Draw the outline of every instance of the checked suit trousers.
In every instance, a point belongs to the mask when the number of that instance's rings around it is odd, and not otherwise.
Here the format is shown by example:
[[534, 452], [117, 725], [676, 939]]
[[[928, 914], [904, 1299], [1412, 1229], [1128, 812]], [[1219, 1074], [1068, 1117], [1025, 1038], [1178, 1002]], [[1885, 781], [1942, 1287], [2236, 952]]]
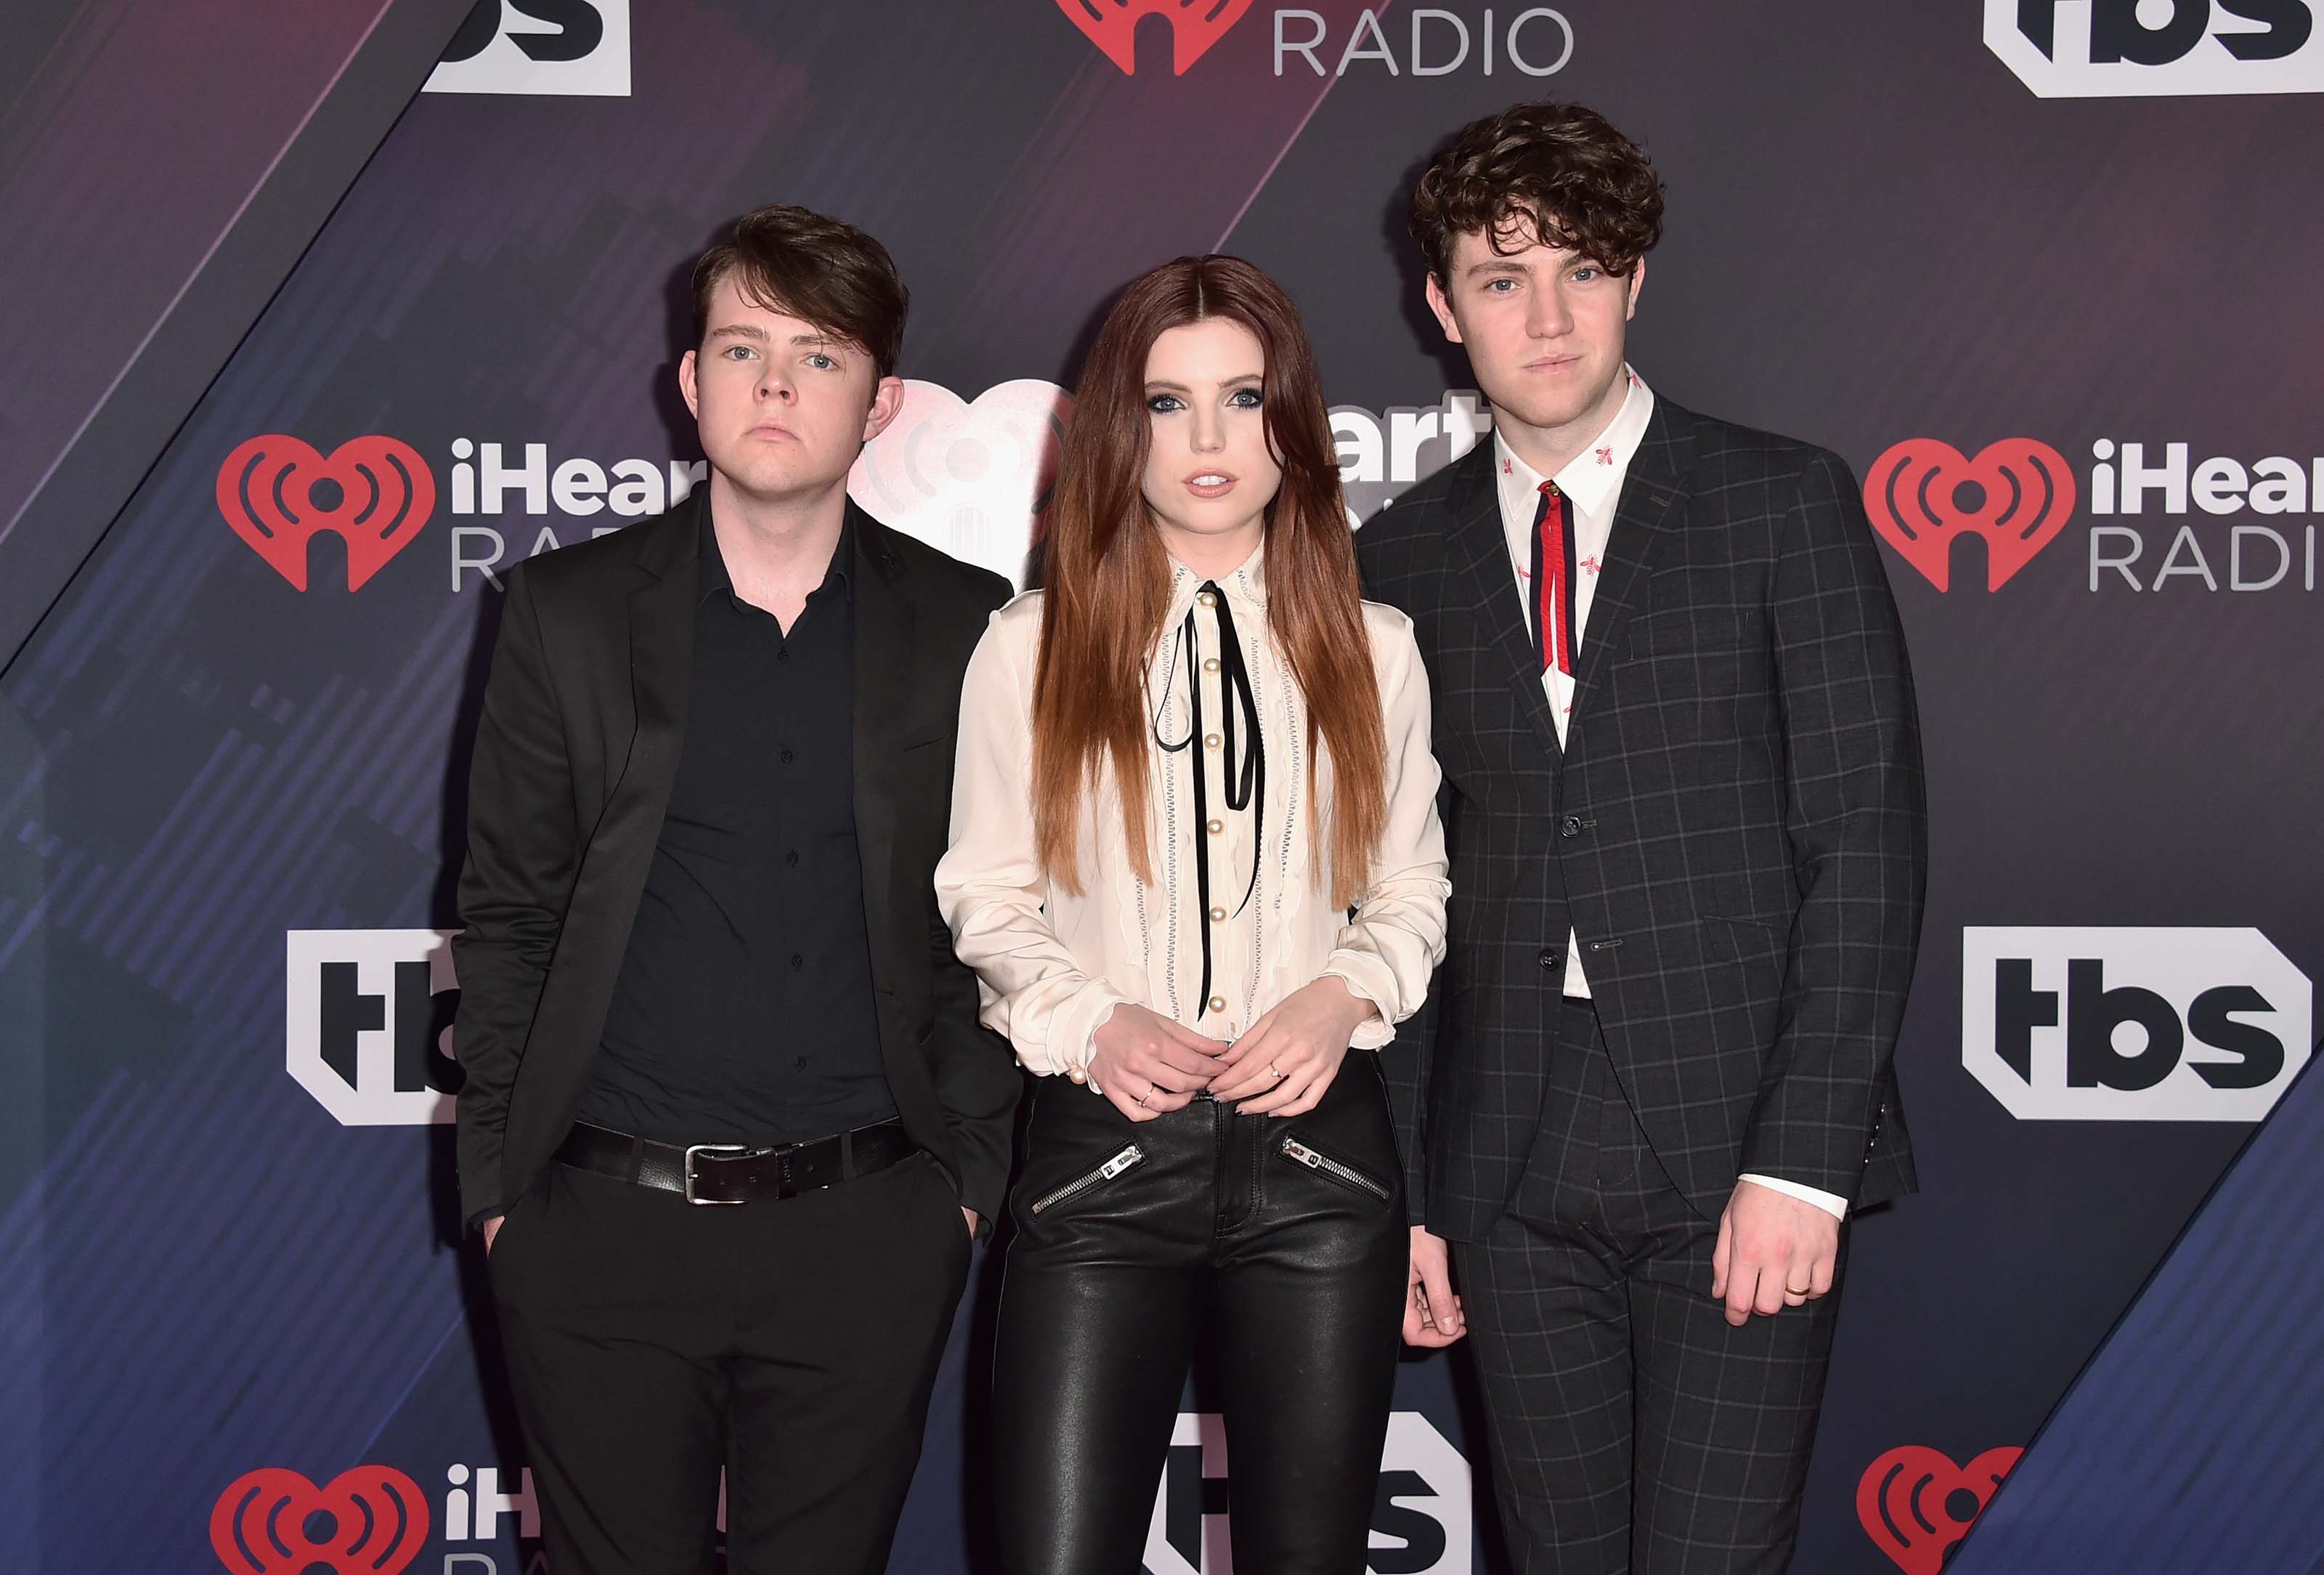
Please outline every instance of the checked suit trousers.
[[1630, 1109], [1591, 1003], [1565, 997], [1557, 1012], [1542, 1117], [1513, 1206], [1481, 1243], [1455, 1243], [1452, 1249], [1489, 1417], [1495, 1487], [1514, 1567], [1524, 1575], [1775, 1575], [1791, 1558], [1837, 1313], [1838, 1293], [1731, 1329], [1711, 1292], [1718, 1220], [1702, 1216], [1669, 1180]]

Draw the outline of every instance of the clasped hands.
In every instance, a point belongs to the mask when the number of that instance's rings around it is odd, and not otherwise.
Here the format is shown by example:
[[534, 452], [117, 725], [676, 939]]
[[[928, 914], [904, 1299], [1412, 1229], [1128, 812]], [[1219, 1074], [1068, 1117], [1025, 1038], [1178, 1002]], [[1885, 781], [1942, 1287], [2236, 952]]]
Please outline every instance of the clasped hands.
[[1185, 1107], [1203, 1090], [1242, 1114], [1294, 1116], [1314, 1109], [1336, 1074], [1356, 1029], [1379, 1014], [1373, 1003], [1352, 994], [1338, 977], [1326, 975], [1299, 988], [1259, 1018], [1247, 1032], [1230, 1042], [1210, 1038], [1132, 1002], [1119, 1003], [1096, 1032], [1087, 1074], [1089, 1082], [1134, 1123]]

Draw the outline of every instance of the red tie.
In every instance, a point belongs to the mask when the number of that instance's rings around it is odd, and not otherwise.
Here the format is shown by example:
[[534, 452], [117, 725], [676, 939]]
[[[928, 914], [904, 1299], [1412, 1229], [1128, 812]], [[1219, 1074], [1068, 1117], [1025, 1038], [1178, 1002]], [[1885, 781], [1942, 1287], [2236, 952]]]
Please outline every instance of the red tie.
[[1534, 580], [1536, 599], [1536, 629], [1545, 672], [1552, 667], [1570, 677], [1573, 672], [1573, 645], [1572, 626], [1573, 568], [1566, 527], [1566, 512], [1563, 494], [1554, 481], [1545, 480], [1539, 486], [1542, 501], [1536, 520]]

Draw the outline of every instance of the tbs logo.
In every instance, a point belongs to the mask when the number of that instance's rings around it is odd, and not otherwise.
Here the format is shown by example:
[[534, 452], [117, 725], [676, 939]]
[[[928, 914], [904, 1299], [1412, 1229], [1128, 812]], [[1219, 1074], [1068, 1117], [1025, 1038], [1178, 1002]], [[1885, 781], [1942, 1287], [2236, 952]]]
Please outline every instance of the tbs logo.
[[1984, 42], [2036, 96], [2044, 97], [2287, 93], [2324, 91], [2324, 44], [2316, 40], [2313, 0], [1985, 0]]
[[628, 97], [631, 93], [630, 0], [478, 0], [452, 38], [439, 61], [421, 88], [422, 92], [548, 96]]
[[[1471, 1474], [1467, 1460], [1422, 1414], [1401, 1410], [1391, 1414], [1383, 1453], [1365, 1569], [1371, 1575], [1471, 1575], [1472, 1539]], [[1142, 1564], [1147, 1575], [1233, 1575], [1227, 1511], [1228, 1466], [1222, 1418], [1214, 1413], [1179, 1414], [1149, 1525]]]
[[286, 1052], [288, 1071], [344, 1126], [417, 1125], [452, 1121], [462, 1073], [452, 1054], [451, 1028], [458, 997], [448, 942], [456, 931], [432, 930], [289, 931], [287, 937]]
[[2309, 979], [2255, 928], [1989, 928], [1963, 930], [1963, 1065], [2018, 1119], [2257, 1121], [2264, 1117], [2311, 1053], [2312, 987]]

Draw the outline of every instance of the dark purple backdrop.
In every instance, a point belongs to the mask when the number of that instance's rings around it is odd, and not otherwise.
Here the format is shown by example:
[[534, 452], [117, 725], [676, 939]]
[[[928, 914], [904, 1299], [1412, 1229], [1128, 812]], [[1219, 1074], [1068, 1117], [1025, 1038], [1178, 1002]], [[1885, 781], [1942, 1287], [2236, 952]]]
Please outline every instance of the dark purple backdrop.
[[[1048, 391], [1071, 377], [1108, 293], [1172, 254], [1234, 250], [1286, 282], [1316, 339], [1357, 496], [1368, 507], [1446, 456], [1443, 440], [1394, 440], [1471, 380], [1425, 320], [1400, 207], [1419, 159], [1462, 120], [1528, 95], [1585, 99], [1644, 141], [1670, 184], [1670, 222], [1640, 302], [1632, 360], [1669, 397], [1837, 448], [1862, 472], [1902, 441], [2038, 440], [2071, 468], [2077, 498], [2052, 539], [1997, 591], [1967, 542], [1942, 592], [1902, 553], [1888, 559], [1919, 678], [1932, 803], [1931, 906], [1900, 1057], [1925, 1190], [1859, 1222], [1799, 1570], [1933, 1572], [1945, 1524], [1877, 1535], [1858, 1515], [1859, 1479], [1900, 1447], [1916, 1471], [2026, 1441], [2250, 1128], [2211, 1111], [2200, 1044], [2131, 1120], [2063, 1079], [2062, 1037], [2107, 1007], [2064, 990], [2073, 958], [2187, 1015], [2203, 990], [2264, 988], [2240, 1016], [2303, 1061], [2324, 939], [2311, 807], [2324, 755], [2312, 536], [2323, 470], [2313, 259], [2324, 252], [2313, 166], [2324, 102], [2235, 93], [2235, 56], [2206, 39], [2210, 96], [2039, 97], [1984, 43], [1976, 6], [1624, 5], [1383, 6], [1253, 5], [1178, 77], [1165, 21], [1145, 22], [1128, 75], [1051, 0], [825, 5], [634, 0], [628, 95], [420, 94], [0, 688], [0, 1042], [23, 1138], [0, 1153], [0, 1513], [39, 1568], [213, 1571], [212, 1507], [244, 1472], [392, 1467], [425, 1496], [432, 1525], [411, 1570], [464, 1575], [525, 1570], [514, 1536], [452, 1537], [481, 1492], [518, 1474], [473, 1255], [456, 1241], [447, 1126], [342, 1124], [286, 1065], [320, 1065], [288, 955], [359, 961], [391, 1020], [362, 1053], [429, 1032], [392, 999], [392, 963], [450, 925], [466, 739], [497, 599], [481, 563], [621, 522], [590, 495], [633, 459], [661, 478], [694, 452], [674, 388], [686, 264], [741, 209], [777, 199], [842, 214], [885, 239], [914, 290], [906, 420], [864, 473], [899, 523], [966, 555], [1004, 557], [1033, 486]], [[337, 539], [318, 536], [302, 595], [230, 531], [214, 493], [226, 455], [263, 433], [331, 449], [372, 434], [410, 444], [434, 477], [435, 512], [410, 545], [352, 595]], [[1458, 1359], [1409, 1364], [1376, 1540], [1379, 1572], [1499, 1568], [1466, 1558]], [[894, 1569], [965, 1570], [977, 1535], [975, 1419], [984, 1301], [962, 1319]], [[1992, 1043], [1996, 977], [1976, 932], [2000, 926], [2069, 1022], [2035, 1031], [2023, 1117], [1965, 1066], [1965, 1035]], [[2097, 444], [2185, 445], [2190, 497], [2098, 514]], [[462, 499], [493, 451], [513, 467], [539, 443], [543, 512]], [[2246, 502], [2207, 459], [2296, 461], [2297, 509]], [[340, 1109], [428, 1115], [429, 1094], [393, 1098], [367, 1062]], [[1180, 1457], [1179, 1542], [1195, 1508], [1199, 1451]], [[1954, 524], [1981, 506], [1946, 478], [1932, 507]], [[1274, 44], [1323, 31], [1317, 72]], [[1185, 1569], [1163, 1515], [1154, 1575]], [[504, 30], [560, 36], [509, 5]], [[1377, 429], [1382, 473], [1354, 473]]]

